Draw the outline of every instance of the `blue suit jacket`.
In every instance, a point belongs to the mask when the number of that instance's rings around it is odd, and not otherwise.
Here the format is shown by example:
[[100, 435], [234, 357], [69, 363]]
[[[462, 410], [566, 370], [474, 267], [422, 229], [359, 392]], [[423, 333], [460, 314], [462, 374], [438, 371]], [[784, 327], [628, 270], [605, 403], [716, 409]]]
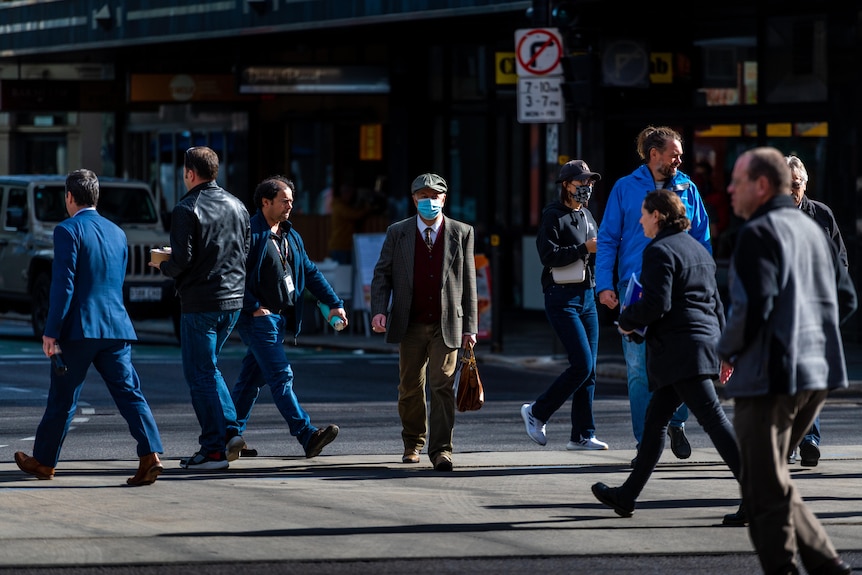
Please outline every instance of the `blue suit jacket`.
[[122, 229], [93, 210], [85, 209], [57, 225], [54, 230], [54, 255], [49, 309], [44, 335], [63, 341], [90, 339], [107, 339], [136, 340], [136, 333], [123, 303], [123, 288], [128, 256], [127, 239]]

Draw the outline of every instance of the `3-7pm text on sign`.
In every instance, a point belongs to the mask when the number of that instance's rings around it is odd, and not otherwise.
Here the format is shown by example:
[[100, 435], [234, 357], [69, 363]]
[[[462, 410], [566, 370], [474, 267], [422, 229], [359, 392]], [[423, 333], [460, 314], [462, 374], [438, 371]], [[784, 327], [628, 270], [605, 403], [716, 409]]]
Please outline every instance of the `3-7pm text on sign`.
[[561, 123], [565, 121], [565, 112], [564, 97], [562, 91], [562, 76], [544, 78], [528, 77], [518, 79], [518, 122], [523, 123]]

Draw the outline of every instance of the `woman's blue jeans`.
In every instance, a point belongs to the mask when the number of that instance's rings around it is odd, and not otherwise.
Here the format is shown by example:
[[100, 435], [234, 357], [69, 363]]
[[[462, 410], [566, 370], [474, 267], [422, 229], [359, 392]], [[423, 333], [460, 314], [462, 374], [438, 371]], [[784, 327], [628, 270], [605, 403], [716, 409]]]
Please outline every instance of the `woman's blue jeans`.
[[532, 414], [545, 423], [571, 396], [572, 400], [571, 415], [572, 427], [570, 437], [571, 441], [578, 441], [581, 437], [588, 438], [595, 436], [595, 423], [593, 413], [593, 402], [596, 380], [595, 371], [598, 347], [598, 320], [594, 289], [585, 284], [552, 284], [544, 292], [546, 317], [566, 350], [569, 365], [537, 399], [532, 408]]
[[226, 444], [226, 429], [228, 425], [236, 425], [236, 413], [230, 392], [217, 365], [218, 355], [235, 326], [240, 310], [227, 311], [186, 313], [181, 314], [181, 352], [184, 376], [189, 386], [193, 408], [201, 427], [199, 442], [204, 453], [224, 452]]

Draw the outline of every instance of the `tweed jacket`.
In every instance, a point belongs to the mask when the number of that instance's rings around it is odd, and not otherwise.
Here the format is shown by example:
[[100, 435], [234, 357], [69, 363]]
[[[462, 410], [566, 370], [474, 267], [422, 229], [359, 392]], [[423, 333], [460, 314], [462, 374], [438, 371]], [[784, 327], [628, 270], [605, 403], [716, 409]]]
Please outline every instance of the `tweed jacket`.
[[726, 386], [727, 397], [753, 397], [777, 394], [795, 395], [801, 391], [843, 388], [848, 386], [843, 344], [839, 327], [855, 310], [857, 305], [856, 292], [846, 268], [840, 262], [836, 247], [826, 236], [814, 220], [796, 208], [790, 196], [776, 196], [761, 206], [741, 228], [731, 262], [729, 281], [731, 299], [727, 324], [718, 344], [719, 356], [734, 365], [734, 372]]
[[[436, 239], [444, 242], [441, 299], [442, 308], [441, 327], [443, 340], [446, 346], [453, 349], [461, 348], [463, 334], [478, 332], [478, 311], [474, 245], [474, 231], [472, 226], [444, 216], [441, 238]], [[371, 315], [388, 314], [386, 336], [386, 342], [400, 343], [405, 335], [410, 317], [413, 292], [415, 242], [417, 234], [417, 217], [413, 216], [388, 226], [378, 261], [375, 265], [371, 287]]]

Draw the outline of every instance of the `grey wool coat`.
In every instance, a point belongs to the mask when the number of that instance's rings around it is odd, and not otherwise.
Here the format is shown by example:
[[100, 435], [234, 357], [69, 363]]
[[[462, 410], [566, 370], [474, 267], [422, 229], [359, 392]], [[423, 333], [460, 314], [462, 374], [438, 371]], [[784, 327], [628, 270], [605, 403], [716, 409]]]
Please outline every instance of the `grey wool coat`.
[[[463, 333], [478, 333], [478, 311], [474, 246], [474, 231], [472, 226], [444, 216], [442, 236], [436, 239], [444, 242], [441, 299], [442, 308], [441, 327], [444, 344], [453, 349], [461, 348]], [[414, 216], [388, 226], [378, 261], [375, 265], [371, 287], [371, 315], [387, 314], [386, 342], [400, 343], [405, 335], [409, 321], [413, 294], [415, 243], [417, 235], [417, 218]]]

